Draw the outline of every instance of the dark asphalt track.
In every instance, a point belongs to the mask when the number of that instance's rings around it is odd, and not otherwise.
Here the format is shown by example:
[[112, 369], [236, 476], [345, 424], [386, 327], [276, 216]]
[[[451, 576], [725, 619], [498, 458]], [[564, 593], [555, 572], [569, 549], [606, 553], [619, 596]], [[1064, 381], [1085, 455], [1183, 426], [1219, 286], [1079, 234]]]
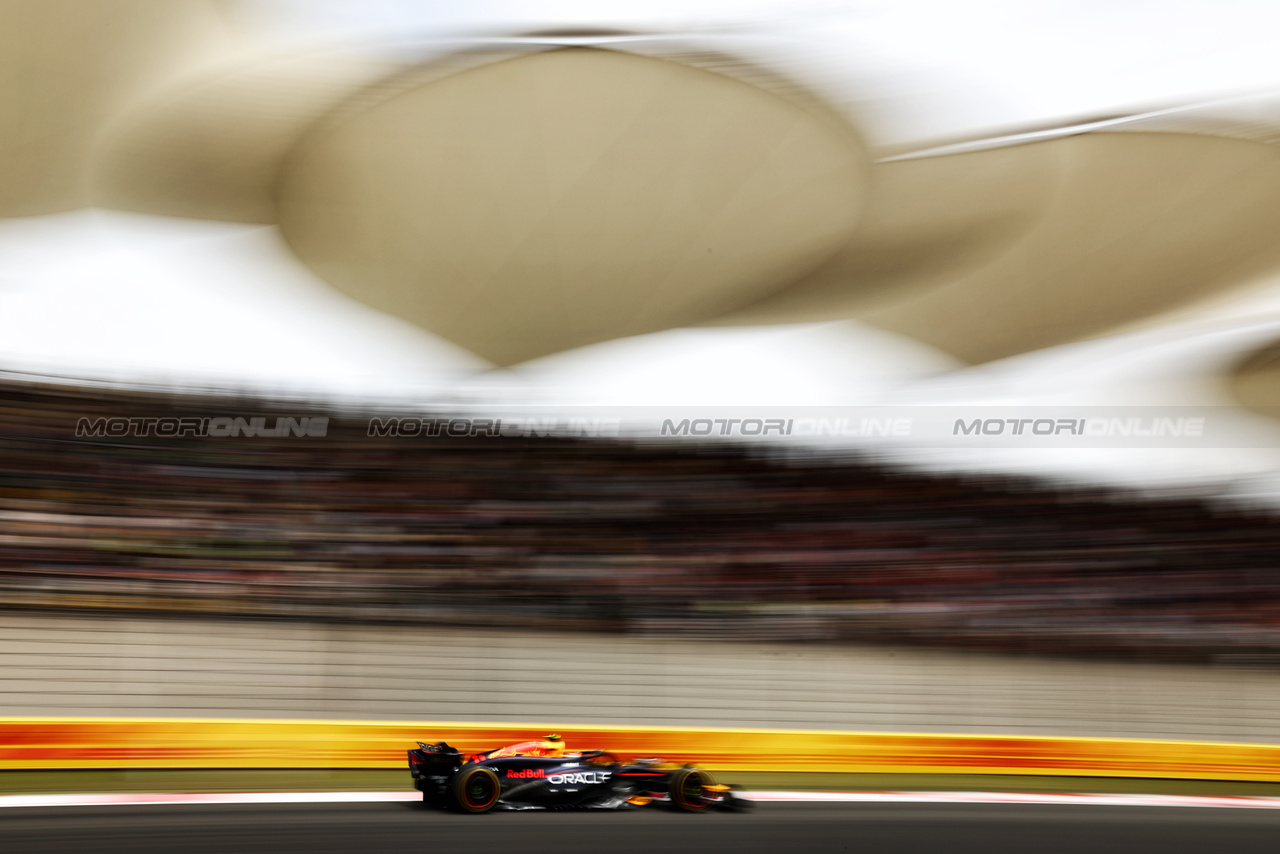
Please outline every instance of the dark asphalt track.
[[1196, 852], [1280, 852], [1280, 810], [1018, 805], [818, 804], [763, 804], [750, 814], [688, 815], [645, 810], [621, 813], [499, 813], [472, 817], [427, 811], [415, 802], [327, 805], [186, 805], [0, 809], [0, 852], [26, 852], [352, 852], [593, 852], [644, 852], [652, 854], [675, 851], [805, 854], [812, 852], [913, 852], [1052, 854], [1059, 852], [1115, 852], [1121, 854]]

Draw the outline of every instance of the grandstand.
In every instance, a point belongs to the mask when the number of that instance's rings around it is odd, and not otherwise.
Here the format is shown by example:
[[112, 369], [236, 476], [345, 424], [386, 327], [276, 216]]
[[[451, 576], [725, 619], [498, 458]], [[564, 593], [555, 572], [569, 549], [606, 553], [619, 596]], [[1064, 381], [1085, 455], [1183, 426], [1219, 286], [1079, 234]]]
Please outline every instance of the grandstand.
[[[993, 651], [1207, 660], [1280, 655], [1280, 584], [1271, 570], [1280, 556], [1280, 536], [1269, 516], [1217, 509], [1193, 499], [1153, 501], [1119, 491], [1071, 490], [1026, 480], [957, 478], [889, 470], [864, 457], [818, 452], [782, 457], [727, 444], [675, 445], [616, 440], [490, 436], [369, 436], [370, 412], [258, 398], [79, 388], [10, 379], [0, 394], [0, 588], [9, 607], [344, 621], [506, 626], [548, 629], [969, 647]], [[232, 416], [285, 424], [328, 417], [320, 436], [294, 429], [281, 436], [106, 435], [107, 420], [193, 423]]]

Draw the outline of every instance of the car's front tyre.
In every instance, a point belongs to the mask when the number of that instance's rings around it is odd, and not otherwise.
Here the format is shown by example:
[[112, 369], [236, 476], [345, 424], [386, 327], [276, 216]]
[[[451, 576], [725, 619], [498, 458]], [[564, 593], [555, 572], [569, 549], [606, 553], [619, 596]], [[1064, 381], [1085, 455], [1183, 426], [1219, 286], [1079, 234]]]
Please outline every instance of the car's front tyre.
[[670, 783], [670, 798], [673, 804], [682, 810], [689, 812], [703, 812], [709, 809], [715, 801], [705, 787], [716, 785], [714, 778], [707, 772], [696, 768], [685, 768], [673, 773]]

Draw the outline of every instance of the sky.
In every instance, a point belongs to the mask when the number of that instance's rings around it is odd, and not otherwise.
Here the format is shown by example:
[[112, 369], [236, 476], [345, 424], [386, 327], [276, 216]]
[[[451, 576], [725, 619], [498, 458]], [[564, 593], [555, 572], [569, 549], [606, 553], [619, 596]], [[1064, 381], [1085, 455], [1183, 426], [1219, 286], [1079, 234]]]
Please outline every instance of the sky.
[[1280, 87], [1280, 64], [1275, 61], [1280, 25], [1280, 5], [1266, 0], [1224, 0], [1212, 3], [1183, 0], [983, 0], [864, 0], [852, 2], [765, 0], [615, 0], [611, 2], [443, 2], [299, 0], [241, 0], [244, 13], [279, 38], [304, 43], [366, 42], [372, 48], [458, 35], [501, 34], [591, 26], [735, 40], [843, 101], [883, 100], [901, 109], [885, 108], [883, 136], [898, 141], [1149, 107]]

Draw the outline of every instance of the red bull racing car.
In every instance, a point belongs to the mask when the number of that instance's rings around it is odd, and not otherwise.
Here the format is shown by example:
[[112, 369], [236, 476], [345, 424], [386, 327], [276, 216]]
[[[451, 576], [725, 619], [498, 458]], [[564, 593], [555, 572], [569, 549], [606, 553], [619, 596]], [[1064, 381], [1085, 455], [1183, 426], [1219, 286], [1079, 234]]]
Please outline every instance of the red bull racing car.
[[702, 812], [712, 809], [743, 809], [751, 806], [729, 786], [718, 784], [709, 773], [693, 766], [669, 768], [660, 759], [639, 759], [627, 764], [602, 749], [568, 753], [560, 736], [552, 735], [541, 741], [522, 742], [468, 757], [446, 743], [427, 744], [419, 742], [419, 747], [408, 751], [408, 761], [415, 788], [421, 791], [425, 804], [479, 814], [495, 809], [524, 810], [549, 809], [626, 809], [662, 803], [687, 812]]

